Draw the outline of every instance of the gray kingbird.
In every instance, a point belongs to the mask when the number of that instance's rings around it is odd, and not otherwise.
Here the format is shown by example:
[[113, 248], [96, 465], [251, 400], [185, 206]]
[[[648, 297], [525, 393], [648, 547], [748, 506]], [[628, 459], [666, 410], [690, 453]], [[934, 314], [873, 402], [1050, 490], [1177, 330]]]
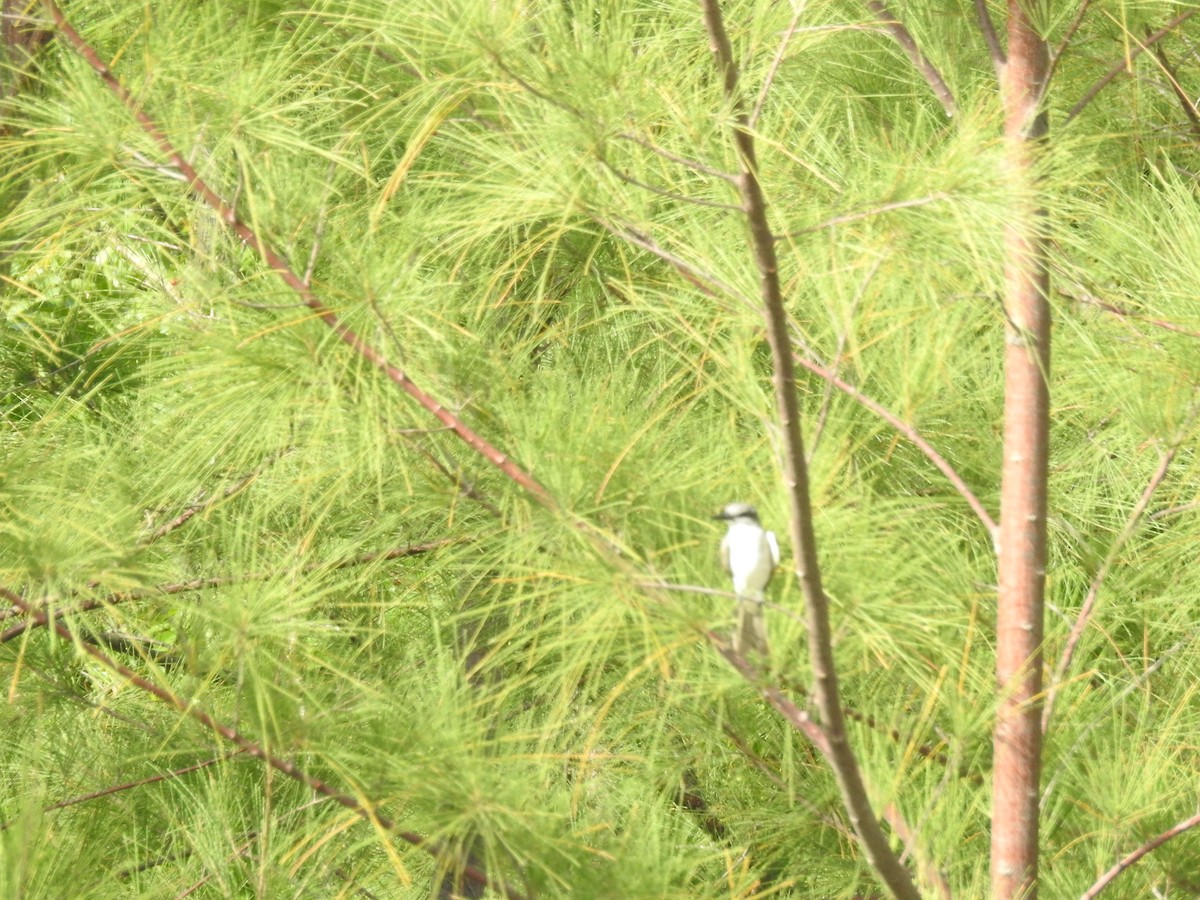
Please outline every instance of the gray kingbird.
[[736, 652], [744, 655], [752, 651], [763, 655], [767, 654], [767, 637], [764, 610], [765, 590], [780, 559], [780, 552], [775, 533], [762, 529], [756, 508], [746, 503], [735, 502], [727, 505], [714, 518], [728, 522], [728, 530], [720, 544], [721, 561], [725, 570], [731, 577], [734, 591], [738, 597], [737, 625], [733, 633], [733, 647]]

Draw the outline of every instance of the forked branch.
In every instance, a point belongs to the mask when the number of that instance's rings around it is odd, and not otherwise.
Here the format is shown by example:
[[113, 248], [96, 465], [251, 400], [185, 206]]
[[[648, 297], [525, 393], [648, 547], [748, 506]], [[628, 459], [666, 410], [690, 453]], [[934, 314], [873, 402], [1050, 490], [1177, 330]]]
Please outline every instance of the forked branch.
[[830, 747], [827, 757], [836, 777], [843, 804], [868, 861], [893, 896], [914, 900], [920, 897], [910, 875], [891, 848], [868, 798], [856, 758], [849, 744], [834, 663], [828, 599], [823, 590], [817, 554], [803, 443], [800, 429], [795, 370], [773, 236], [769, 224], [750, 123], [751, 110], [739, 85], [739, 71], [725, 27], [718, 0], [701, 0], [702, 12], [725, 95], [733, 111], [732, 139], [740, 167], [738, 186], [757, 270], [767, 332], [773, 360], [773, 376], [779, 421], [783, 435], [784, 479], [788, 494], [790, 531], [796, 559], [796, 575], [804, 593], [816, 706], [821, 714], [821, 730]]
[[1091, 86], [1069, 111], [1064, 120], [1064, 125], [1077, 116], [1095, 97], [1101, 90], [1122, 73], [1126, 71], [1135, 59], [1173, 32], [1181, 24], [1196, 15], [1200, 10], [1193, 9], [1178, 15], [1157, 31], [1151, 34], [1142, 41], [1135, 41], [1136, 45], [1111, 66], [1109, 70]]

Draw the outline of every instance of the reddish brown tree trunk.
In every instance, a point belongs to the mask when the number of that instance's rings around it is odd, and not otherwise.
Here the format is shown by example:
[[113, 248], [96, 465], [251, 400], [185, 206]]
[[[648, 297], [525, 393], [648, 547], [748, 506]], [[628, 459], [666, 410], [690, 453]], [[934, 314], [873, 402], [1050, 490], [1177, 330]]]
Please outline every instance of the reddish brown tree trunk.
[[992, 843], [992, 883], [994, 898], [1036, 898], [1037, 882], [1041, 737], [1040, 712], [1046, 536], [1050, 340], [1049, 281], [1045, 252], [1044, 211], [1036, 196], [1035, 158], [1046, 131], [1045, 115], [1038, 109], [1048, 73], [1048, 47], [1029, 15], [1028, 0], [1008, 0], [1008, 60], [1002, 71], [1007, 167], [1014, 198], [1011, 219], [1006, 232], [1006, 332], [1004, 434], [999, 555], [999, 588], [997, 622], [997, 668], [999, 704], [994, 740]]

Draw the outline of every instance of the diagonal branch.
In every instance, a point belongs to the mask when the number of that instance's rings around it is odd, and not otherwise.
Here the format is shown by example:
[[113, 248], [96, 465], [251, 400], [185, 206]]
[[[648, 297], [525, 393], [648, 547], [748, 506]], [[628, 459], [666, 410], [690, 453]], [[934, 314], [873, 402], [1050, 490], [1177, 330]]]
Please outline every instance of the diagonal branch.
[[997, 523], [965, 481], [953, 467], [921, 434], [917, 429], [853, 385], [843, 380], [832, 370], [797, 353], [795, 359], [797, 363], [828, 382], [883, 420], [917, 447], [942, 473], [954, 488], [964, 499], [994, 540], [997, 533]]
[[1124, 857], [1092, 884], [1081, 896], [1081, 900], [1092, 900], [1111, 884], [1114, 879], [1145, 856], [1175, 837], [1200, 825], [1200, 812], [1164, 831]]
[[[163, 773], [115, 785], [57, 802], [43, 808], [42, 813], [64, 808], [146, 785], [180, 777], [230, 759], [235, 753], [226, 753], [195, 764]], [[18, 819], [0, 823], [0, 831], [8, 830]]]
[[[165, 584], [108, 595], [102, 598], [86, 600], [75, 606], [52, 611], [47, 607], [24, 604], [0, 615], [0, 619], [21, 615], [23, 610], [28, 611], [28, 618], [0, 633], [0, 644], [7, 643], [29, 630], [45, 626], [72, 613], [86, 612], [120, 603], [162, 595], [188, 593], [241, 582], [265, 580], [277, 576], [280, 572], [268, 571], [231, 576], [215, 576]], [[422, 554], [453, 544], [465, 542], [471, 538], [453, 537], [420, 544], [412, 544], [380, 552], [374, 552], [330, 563], [321, 562], [304, 566], [298, 571], [306, 573], [329, 569], [342, 569]]]
[[953, 117], [956, 111], [956, 102], [952, 92], [933, 63], [922, 53], [911, 33], [889, 10], [882, 0], [867, 0], [866, 5], [887, 32], [899, 46], [930, 87], [941, 104], [947, 117]]
[[1185, 115], [1189, 121], [1190, 130], [1194, 136], [1200, 137], [1200, 112], [1188, 93], [1179, 82], [1176, 69], [1171, 64], [1165, 52], [1160, 44], [1156, 44], [1153, 48], [1154, 55], [1167, 78], [1173, 93], [1179, 101]]
[[1093, 0], [1083, 0], [1072, 21], [1068, 27], [1059, 43], [1052, 53], [1049, 69], [1047, 75], [1047, 86], [1052, 80], [1059, 61], [1078, 30]]
[[783, 475], [790, 508], [789, 523], [795, 555], [796, 574], [804, 596], [816, 706], [821, 714], [823, 736], [829, 741], [828, 761], [837, 781], [841, 798], [863, 851], [878, 877], [897, 898], [916, 900], [920, 896], [911, 877], [890, 846], [871, 805], [854, 753], [849, 744], [833, 655], [829, 602], [822, 586], [799, 415], [795, 369], [773, 235], [767, 218], [767, 205], [760, 179], [753, 134], [749, 127], [749, 110], [739, 84], [739, 71], [725, 27], [718, 0], [701, 0], [702, 13], [714, 58], [733, 116], [732, 139], [740, 167], [739, 189], [749, 234], [749, 242], [758, 272], [762, 304], [773, 361], [773, 378], [780, 426], [783, 436]]
[[1136, 42], [1136, 46], [1124, 55], [1097, 81], [1085, 93], [1068, 112], [1063, 122], [1064, 126], [1080, 113], [1095, 97], [1098, 93], [1120, 74], [1126, 71], [1135, 59], [1161, 40], [1169, 35], [1181, 24], [1196, 15], [1200, 10], [1192, 9], [1178, 15], [1157, 31], [1147, 37], [1144, 41]]
[[1058, 690], [1064, 680], [1073, 660], [1078, 644], [1091, 619], [1100, 590], [1121, 549], [1136, 530], [1149, 505], [1154, 494], [1162, 483], [1177, 452], [1178, 446], [1173, 446], [1162, 455], [1159, 465], [1130, 512], [1123, 527], [1092, 579], [1086, 596], [1074, 623], [1050, 681], [1043, 710], [1041, 727], [1044, 735], [1048, 730]]
[[256, 250], [273, 270], [336, 335], [454, 432], [469, 446], [548, 509], [558, 509], [557, 503], [547, 489], [530, 474], [413, 382], [405, 372], [393, 364], [378, 350], [342, 321], [337, 314], [323, 303], [283, 257], [255, 231], [238, 217], [236, 210], [219, 196], [177, 150], [154, 120], [149, 117], [112, 72], [96, 51], [70, 24], [54, 0], [43, 0], [61, 33], [98, 75], [177, 170], [186, 177], [191, 191], [217, 213], [222, 222], [239, 237], [246, 246]]
[[974, 0], [977, 19], [995, 69], [998, 77], [1000, 77], [1007, 62], [1007, 58], [1004, 50], [1001, 45], [987, 6], [987, 0]]
[[[53, 626], [60, 637], [89, 655], [105, 668], [123, 678], [135, 687], [153, 696], [221, 736], [247, 754], [351, 811], [367, 822], [398, 837], [405, 842], [424, 851], [436, 859], [446, 861], [448, 852], [437, 843], [417, 833], [399, 829], [396, 823], [378, 812], [370, 802], [341, 792], [326, 782], [307, 773], [295, 764], [272, 753], [262, 745], [246, 737], [232, 727], [222, 724], [195, 703], [148, 679], [89, 644], [75, 641], [73, 633], [57, 620]], [[452, 860], [452, 864], [463, 867], [464, 877], [482, 886], [490, 886], [512, 900], [524, 900], [521, 894], [472, 865], [463, 865], [460, 860]], [[28, 613], [33, 613], [32, 608], [15, 592], [0, 586], [0, 596]]]
[[[915, 428], [854, 386], [838, 377], [834, 371], [796, 353], [795, 361], [815, 375], [823, 379], [886, 422], [916, 446], [946, 477], [957, 492], [963, 497], [992, 537], [996, 535], [997, 525], [993, 518], [955, 469]], [[732, 287], [662, 247], [649, 236], [631, 227], [622, 227], [597, 218], [597, 222], [612, 234], [651, 253], [664, 261], [706, 296], [715, 297], [721, 294], [734, 298], [741, 297]]]
[[798, 26], [800, 18], [805, 9], [806, 2], [802, 2], [796, 8], [792, 19], [784, 33], [760, 90], [754, 107], [748, 119], [748, 128], [756, 128], [772, 85], [783, 60], [787, 47]]
[[827, 760], [831, 761], [833, 750], [829, 739], [824, 730], [810, 718], [807, 712], [799, 707], [778, 687], [764, 682], [760, 674], [743, 655], [735, 651], [728, 642], [713, 632], [709, 632], [705, 635], [714, 647], [746, 681], [755, 686], [763, 696], [784, 718], [794, 729], [805, 736]]

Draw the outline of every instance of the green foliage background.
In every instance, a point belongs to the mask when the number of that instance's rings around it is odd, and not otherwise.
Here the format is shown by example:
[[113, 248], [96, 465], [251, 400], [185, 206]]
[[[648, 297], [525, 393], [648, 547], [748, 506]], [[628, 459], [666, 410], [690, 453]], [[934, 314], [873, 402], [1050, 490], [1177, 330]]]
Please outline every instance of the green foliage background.
[[[734, 169], [727, 114], [696, 4], [674, 0], [569, 0], [132, 3], [79, 0], [65, 11], [192, 164], [300, 273], [310, 266], [314, 292], [434, 396], [541, 481], [563, 508], [546, 512], [345, 346], [179, 182], [130, 115], [61, 39], [42, 51], [36, 85], [9, 100], [0, 181], [0, 442], [0, 584], [58, 610], [99, 599], [101, 608], [64, 619], [78, 638], [138, 636], [121, 659], [279, 755], [538, 897], [851, 897], [873, 889], [820, 759], [712, 649], [701, 632], [729, 627], [728, 597], [653, 585], [723, 588], [710, 513], [729, 499], [751, 499], [781, 536], [786, 532], [770, 377], [753, 264], [733, 186], [705, 171]], [[1117, 858], [1195, 810], [1197, 639], [1195, 388], [1200, 371], [1198, 139], [1152, 52], [1065, 124], [1085, 90], [1184, 5], [1098, 0], [1057, 65], [1042, 183], [1053, 235], [1055, 331], [1048, 660], [1055, 661], [1097, 570], [1112, 563], [1046, 742], [1043, 896], [1076, 896]], [[956, 93], [959, 113], [948, 119], [917, 72], [856, 2], [724, 4], [749, 96], [765, 90], [757, 139], [798, 345], [923, 432], [993, 512], [998, 506], [1003, 328], [1001, 246], [1013, 194], [1004, 177], [996, 81], [968, 2], [907, 3], [896, 10]], [[431, 896], [443, 877], [433, 859], [231, 747], [41, 628], [0, 647], [7, 697], [0, 711], [0, 893], [12, 897], [113, 896]], [[990, 535], [922, 453], [862, 406], [807, 374], [800, 381], [820, 543], [847, 703], [876, 724], [852, 728], [877, 808], [894, 803], [917, 832], [919, 863], [942, 870], [959, 897], [986, 894], [995, 563]], [[1193, 895], [1200, 838], [1184, 834], [1121, 877], [1106, 896]], [[771, 677], [802, 686], [808, 675], [799, 593], [784, 570], [773, 585]], [[1182, 85], [1200, 91], [1197, 24], [1160, 43]], [[212, 766], [61, 809], [49, 804], [217, 758]], [[641, 236], [727, 290], [712, 297], [625, 235]], [[1130, 513], [1169, 448], [1177, 451], [1142, 523], [1124, 535]], [[364, 562], [363, 555], [437, 540], [435, 551]], [[1056, 45], [1077, 9], [1047, 12]], [[622, 555], [604, 554], [577, 523], [603, 532]], [[221, 579], [200, 591], [163, 590], [193, 579]]]

